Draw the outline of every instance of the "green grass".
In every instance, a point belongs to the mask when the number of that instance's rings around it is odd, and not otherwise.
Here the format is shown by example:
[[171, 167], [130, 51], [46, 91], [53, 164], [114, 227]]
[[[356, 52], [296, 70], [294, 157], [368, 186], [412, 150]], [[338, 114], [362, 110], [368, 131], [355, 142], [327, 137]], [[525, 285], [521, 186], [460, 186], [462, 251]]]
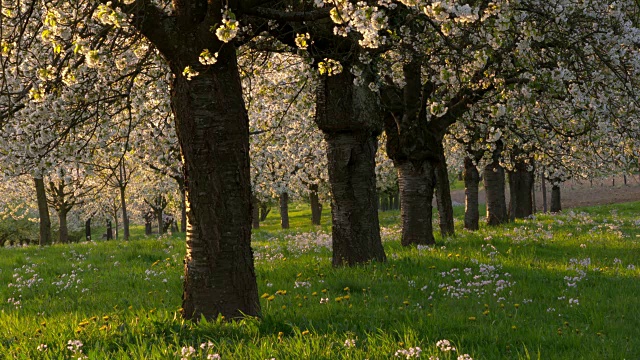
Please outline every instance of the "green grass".
[[[498, 228], [482, 228], [476, 233], [465, 232], [457, 219], [457, 238], [440, 239], [434, 248], [404, 248], [399, 244], [398, 211], [381, 213], [384, 246], [389, 262], [337, 269], [330, 266], [329, 205], [325, 205], [322, 227], [311, 227], [309, 210], [302, 205], [292, 205], [290, 219], [293, 230], [279, 231], [278, 213], [274, 211], [254, 234], [257, 275], [263, 318], [230, 323], [215, 321], [194, 324], [180, 320], [182, 259], [184, 252], [184, 237], [143, 238], [143, 229], [134, 228], [134, 241], [102, 241], [45, 247], [0, 249], [0, 359], [76, 359], [81, 353], [67, 342], [79, 339], [84, 345], [79, 348], [89, 359], [181, 359], [182, 348], [192, 346], [200, 359], [217, 352], [224, 359], [392, 359], [397, 351], [420, 347], [424, 358], [454, 359], [465, 353], [476, 359], [640, 359], [639, 319], [640, 299], [640, 203], [579, 209], [556, 216], [540, 215], [534, 220], [521, 221]], [[441, 352], [435, 344], [440, 340], [449, 339], [458, 352]], [[198, 345], [211, 341], [214, 347], [202, 351]], [[356, 340], [353, 347], [344, 346], [347, 340]], [[42, 344], [48, 345], [44, 352], [36, 349]]]

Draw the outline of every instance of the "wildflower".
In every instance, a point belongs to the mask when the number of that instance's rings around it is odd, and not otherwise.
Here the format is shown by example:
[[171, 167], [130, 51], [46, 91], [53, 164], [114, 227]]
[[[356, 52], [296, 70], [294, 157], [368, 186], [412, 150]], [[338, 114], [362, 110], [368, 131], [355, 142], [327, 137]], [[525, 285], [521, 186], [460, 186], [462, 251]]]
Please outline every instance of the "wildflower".
[[347, 348], [355, 347], [356, 346], [356, 342], [355, 339], [349, 339], [345, 340], [344, 346]]
[[457, 360], [473, 360], [471, 356], [468, 354], [464, 354], [459, 356], [458, 355]]
[[408, 349], [400, 349], [395, 352], [395, 357], [403, 357], [407, 359], [414, 358], [419, 358], [422, 351], [419, 347], [411, 347]]
[[43, 352], [41, 351], [46, 351], [48, 348], [49, 347], [45, 344], [40, 344], [39, 346], [38, 344], [37, 350]]
[[455, 352], [456, 350], [456, 348], [452, 346], [449, 340], [443, 339], [444, 340], [440, 340], [436, 343], [436, 347], [437, 347], [443, 352], [448, 352], [450, 351]]

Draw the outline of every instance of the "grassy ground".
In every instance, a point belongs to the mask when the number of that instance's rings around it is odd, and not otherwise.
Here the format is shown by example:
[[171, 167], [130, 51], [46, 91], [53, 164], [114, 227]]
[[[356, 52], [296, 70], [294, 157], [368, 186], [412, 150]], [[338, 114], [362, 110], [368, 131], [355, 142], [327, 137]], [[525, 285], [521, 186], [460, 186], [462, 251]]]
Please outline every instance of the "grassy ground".
[[[383, 240], [389, 261], [338, 270], [330, 267], [330, 240], [327, 205], [321, 227], [311, 227], [309, 211], [301, 205], [291, 207], [291, 224], [297, 230], [280, 231], [275, 211], [254, 235], [254, 247], [263, 319], [249, 319], [231, 324], [215, 321], [196, 324], [182, 321], [179, 316], [184, 239], [179, 236], [146, 239], [136, 227], [133, 242], [103, 241], [46, 247], [0, 249], [0, 358], [33, 359], [191, 359], [215, 358], [216, 353], [224, 359], [370, 359], [409, 358], [419, 353], [422, 358], [463, 359], [464, 353], [475, 359], [639, 359], [640, 349], [638, 310], [640, 306], [640, 203], [581, 209], [556, 216], [547, 215], [497, 228], [483, 228], [477, 233], [464, 232], [457, 222], [458, 237], [438, 240], [437, 247], [402, 248], [399, 243], [398, 212], [381, 213]], [[456, 350], [450, 350], [439, 340], [447, 340]]]

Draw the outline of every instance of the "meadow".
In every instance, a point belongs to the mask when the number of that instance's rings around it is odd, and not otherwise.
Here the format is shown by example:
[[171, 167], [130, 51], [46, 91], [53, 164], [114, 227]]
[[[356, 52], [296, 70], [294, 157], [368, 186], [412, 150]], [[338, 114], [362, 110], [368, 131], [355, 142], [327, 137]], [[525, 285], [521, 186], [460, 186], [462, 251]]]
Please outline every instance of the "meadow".
[[291, 230], [279, 230], [278, 214], [274, 211], [254, 234], [253, 244], [263, 317], [230, 323], [219, 319], [196, 324], [180, 319], [182, 260], [185, 248], [183, 235], [144, 238], [143, 228], [134, 228], [132, 241], [97, 241], [45, 247], [0, 248], [0, 359], [413, 359], [640, 359], [640, 202], [569, 210], [557, 215], [537, 214], [535, 218], [495, 228], [482, 227], [478, 232], [463, 231], [460, 217], [463, 209], [456, 207], [456, 236], [444, 239], [437, 237], [437, 246], [404, 248], [400, 245], [399, 212], [381, 212], [382, 237], [389, 261], [350, 268], [332, 269], [328, 205], [320, 227], [310, 226], [310, 213], [304, 205], [291, 206]]

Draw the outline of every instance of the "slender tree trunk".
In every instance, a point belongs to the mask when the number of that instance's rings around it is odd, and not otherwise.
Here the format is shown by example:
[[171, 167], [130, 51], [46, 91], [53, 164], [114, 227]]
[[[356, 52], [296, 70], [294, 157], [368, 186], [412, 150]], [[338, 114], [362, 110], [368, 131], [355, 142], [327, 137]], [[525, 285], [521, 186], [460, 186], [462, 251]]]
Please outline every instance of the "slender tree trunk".
[[509, 172], [508, 176], [509, 180], [510, 197], [509, 210], [509, 216], [511, 221], [528, 217], [533, 214], [533, 208], [532, 189], [534, 182], [534, 172], [528, 170], [528, 165], [522, 161], [517, 161], [514, 170]]
[[112, 223], [110, 219], [107, 220], [106, 233], [106, 240], [113, 240], [113, 232]]
[[561, 195], [560, 186], [555, 184], [552, 187], [551, 200], [551, 204], [550, 211], [553, 213], [559, 212], [562, 210], [561, 205]]
[[117, 210], [115, 210], [113, 216], [114, 214], [114, 225], [115, 239], [118, 240], [119, 238], [119, 225], [118, 214]]
[[541, 189], [543, 200], [543, 212], [546, 213], [547, 213], [548, 208], [547, 204], [548, 204], [547, 200], [547, 196], [546, 179], [544, 175], [544, 171], [543, 170], [541, 177]]
[[265, 221], [267, 217], [271, 210], [269, 205], [265, 202], [260, 204], [260, 221]]
[[88, 218], [85, 222], [85, 235], [86, 241], [90, 241], [92, 240], [91, 233], [91, 218]]
[[402, 237], [401, 242], [403, 246], [416, 245], [420, 244], [427, 245], [435, 244], [435, 240], [433, 235], [432, 214], [432, 205], [435, 187], [434, 179], [435, 171], [433, 164], [427, 160], [417, 165], [408, 161], [400, 163], [396, 163], [396, 168], [398, 172], [398, 180], [400, 191], [401, 212], [402, 226]]
[[123, 229], [124, 241], [128, 241], [130, 237], [129, 220], [126, 204], [125, 192], [126, 188], [123, 186], [120, 187], [120, 192], [121, 208], [123, 220]]
[[149, 213], [148, 213], [144, 215], [145, 225], [145, 235], [149, 236], [152, 235], [152, 223], [153, 215]]
[[465, 156], [464, 163], [464, 171], [463, 175], [465, 187], [465, 207], [464, 228], [470, 230], [479, 230], [479, 184], [480, 178], [478, 169], [471, 158]]
[[[205, 67], [198, 63], [198, 55], [202, 50], [202, 45], [194, 46], [191, 67], [200, 73], [189, 81], [182, 75], [175, 76], [171, 97], [177, 132], [184, 159], [187, 207], [186, 253], [182, 310], [183, 317], [197, 321], [203, 316], [208, 319], [215, 319], [219, 314], [228, 319], [259, 315], [260, 307], [251, 244], [251, 195], [249, 161], [249, 122], [243, 98], [236, 56], [236, 49], [230, 45], [223, 45], [219, 51], [217, 63], [213, 66]], [[172, 71], [179, 75], [186, 64], [176, 64]]]
[[502, 224], [508, 221], [505, 193], [505, 175], [503, 167], [499, 163], [497, 156], [494, 156], [493, 162], [485, 166], [483, 175], [486, 198], [487, 214], [487, 224], [492, 226]]
[[260, 228], [260, 224], [259, 201], [256, 196], [252, 196], [252, 228], [254, 229], [258, 229]]
[[154, 209], [156, 220], [156, 224], [158, 228], [158, 234], [159, 236], [164, 234], [164, 227], [163, 214], [163, 210], [161, 209], [156, 209], [155, 211]]
[[289, 199], [288, 194], [287, 192], [283, 192], [280, 196], [279, 201], [280, 208], [281, 228], [284, 229], [289, 229], [289, 222], [288, 205]]
[[318, 185], [313, 183], [310, 187], [310, 196], [309, 194], [311, 206], [312, 220], [312, 225], [321, 225], [321, 212], [322, 211], [321, 206], [319, 199], [318, 192]]
[[51, 222], [49, 213], [49, 209], [46, 197], [46, 191], [44, 181], [42, 178], [34, 178], [38, 208], [39, 217], [40, 221], [39, 234], [39, 245], [43, 246], [51, 244]]
[[68, 210], [64, 209], [64, 205], [62, 205], [62, 208], [57, 211], [59, 222], [59, 240], [58, 238], [59, 243], [68, 243], [69, 241], [68, 234], [67, 215], [67, 211]]
[[440, 161], [435, 166], [436, 192], [436, 200], [439, 216], [439, 223], [442, 237], [452, 236], [455, 234], [452, 201], [446, 161], [444, 153], [439, 154]]
[[362, 264], [371, 260], [386, 261], [386, 256], [381, 242], [378, 218], [378, 206], [376, 190], [375, 159], [377, 147], [377, 137], [383, 127], [378, 96], [365, 86], [356, 86], [347, 64], [343, 64], [344, 68], [340, 74], [322, 77], [317, 88], [315, 121], [323, 132], [327, 143], [328, 171], [332, 197], [332, 210], [333, 266]]

